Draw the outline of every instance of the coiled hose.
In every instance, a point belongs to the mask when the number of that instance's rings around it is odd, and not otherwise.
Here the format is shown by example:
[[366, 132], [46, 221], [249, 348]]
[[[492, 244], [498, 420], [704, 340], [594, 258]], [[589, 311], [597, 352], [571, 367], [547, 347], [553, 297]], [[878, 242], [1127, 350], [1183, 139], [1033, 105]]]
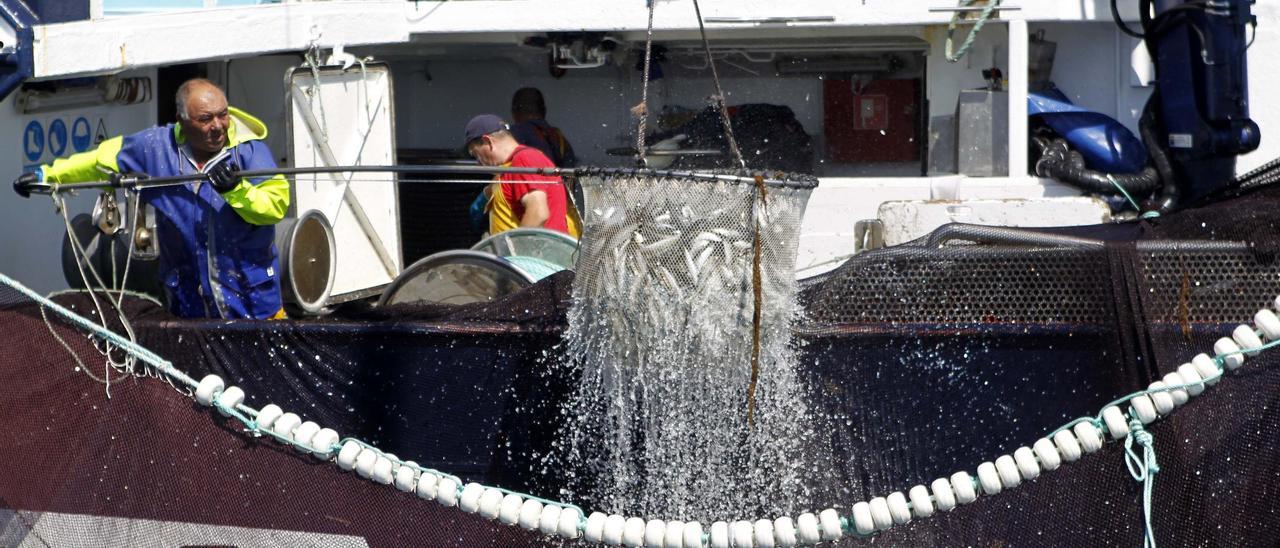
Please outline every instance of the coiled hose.
[[1083, 156], [1078, 152], [1070, 148], [1064, 138], [1037, 136], [1032, 139], [1040, 153], [1040, 158], [1035, 165], [1036, 175], [1043, 177], [1049, 177], [1081, 188], [1085, 191], [1102, 194], [1120, 194], [1117, 184], [1131, 194], [1145, 194], [1155, 190], [1160, 186], [1161, 179], [1155, 167], [1148, 166], [1138, 173], [1132, 174], [1109, 174], [1090, 169], [1085, 164]]

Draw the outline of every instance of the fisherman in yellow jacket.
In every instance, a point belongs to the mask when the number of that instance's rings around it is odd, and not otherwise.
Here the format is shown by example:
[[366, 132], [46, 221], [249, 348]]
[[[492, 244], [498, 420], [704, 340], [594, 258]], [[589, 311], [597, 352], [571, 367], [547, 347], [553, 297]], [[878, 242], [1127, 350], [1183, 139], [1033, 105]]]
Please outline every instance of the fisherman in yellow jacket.
[[139, 174], [153, 177], [204, 174], [208, 178], [182, 185], [141, 189], [139, 198], [156, 209], [162, 283], [171, 312], [181, 317], [270, 319], [283, 317], [277, 251], [274, 245], [274, 226], [286, 213], [290, 201], [289, 182], [282, 176], [238, 178], [237, 171], [273, 169], [277, 167], [265, 142], [267, 128], [261, 121], [227, 104], [225, 93], [208, 79], [192, 79], [181, 85], [176, 95], [177, 122], [101, 142], [97, 149], [57, 160], [21, 177], [13, 184], [20, 195], [33, 183], [68, 183], [100, 180], [125, 174]]

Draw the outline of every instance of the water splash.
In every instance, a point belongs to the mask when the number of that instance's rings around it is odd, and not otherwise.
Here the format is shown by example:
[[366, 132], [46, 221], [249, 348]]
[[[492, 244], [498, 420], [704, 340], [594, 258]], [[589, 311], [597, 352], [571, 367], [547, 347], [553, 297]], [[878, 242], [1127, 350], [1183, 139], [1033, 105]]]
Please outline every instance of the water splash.
[[[570, 495], [595, 509], [651, 518], [712, 520], [788, 514], [797, 502], [810, 500], [806, 474], [817, 466], [812, 418], [797, 372], [790, 328], [797, 314], [794, 274], [796, 243], [808, 189], [772, 188], [763, 204], [750, 184], [639, 178], [585, 180], [585, 229], [569, 315], [568, 350], [578, 361], [582, 379], [564, 413], [566, 427], [557, 452], [579, 472], [570, 480]], [[754, 426], [747, 422], [746, 394], [751, 372], [753, 241], [758, 227], [762, 243], [762, 317], [760, 366]]]

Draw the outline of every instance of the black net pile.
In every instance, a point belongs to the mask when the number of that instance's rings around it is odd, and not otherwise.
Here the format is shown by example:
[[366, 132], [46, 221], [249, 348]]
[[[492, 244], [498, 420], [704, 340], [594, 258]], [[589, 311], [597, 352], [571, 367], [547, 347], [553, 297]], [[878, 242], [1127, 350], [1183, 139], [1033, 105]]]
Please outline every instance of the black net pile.
[[[1202, 352], [1280, 294], [1280, 264], [1273, 259], [1280, 193], [1264, 189], [1231, 200], [1138, 224], [1053, 231], [1105, 242], [1095, 247], [985, 245], [907, 246], [864, 254], [803, 287], [806, 318], [798, 328], [803, 376], [820, 412], [809, 419], [838, 457], [835, 469], [813, 471], [827, 489], [802, 512], [834, 507], [847, 517], [852, 504], [976, 468], [1151, 382]], [[113, 376], [108, 399], [100, 345], [60, 319], [53, 326], [83, 365], [51, 335], [36, 304], [7, 288], [0, 290], [0, 463], [0, 546], [263, 546], [521, 546], [553, 541], [402, 493], [243, 432], [240, 425], [204, 408], [160, 379]], [[252, 408], [271, 403], [410, 460], [473, 480], [557, 499], [566, 472], [544, 462], [574, 377], [560, 344], [571, 277], [562, 273], [504, 301], [478, 305], [349, 311], [346, 316], [277, 322], [176, 320], [146, 301], [124, 300], [139, 341], [196, 379], [211, 371], [245, 390]], [[1158, 454], [1151, 522], [1161, 546], [1274, 546], [1280, 535], [1280, 458], [1280, 358], [1267, 351], [1149, 428]], [[1126, 472], [1121, 444], [1108, 443], [1103, 449], [1004, 493], [842, 545], [947, 546], [1138, 546], [1143, 532], [1141, 485]], [[91, 317], [94, 305], [81, 294], [58, 300]]]
[[[498, 527], [478, 517], [449, 509], [365, 480], [271, 442], [248, 437], [236, 426], [159, 380], [131, 378], [112, 385], [110, 398], [49, 334], [36, 306], [1, 288], [0, 343], [7, 349], [0, 375], [1, 457], [5, 463], [0, 479], [0, 546], [318, 546], [322, 547], [393, 546], [509, 546], [538, 544], [538, 537], [516, 528]], [[100, 353], [88, 339], [62, 322], [55, 322], [56, 330], [87, 363]], [[174, 361], [194, 365], [223, 356], [238, 363], [232, 343]], [[311, 410], [298, 407], [300, 413], [312, 415]]]
[[[1124, 225], [1041, 230], [1041, 234], [1091, 239], [1093, 245], [926, 245], [926, 240], [861, 255], [822, 277], [807, 281], [803, 296], [809, 321], [800, 329], [815, 363], [818, 391], [847, 427], [836, 426], [832, 441], [851, 457], [844, 473], [863, 484], [852, 500], [864, 500], [932, 481], [1027, 445], [1074, 417], [1092, 415], [1113, 398], [1139, 390], [1203, 352], [1261, 308], [1269, 308], [1280, 291], [1280, 262], [1275, 261], [1280, 191], [1267, 190], [1157, 219]], [[1273, 546], [1280, 535], [1279, 504], [1254, 498], [1277, 488], [1277, 371], [1275, 354], [1264, 354], [1152, 427], [1160, 466], [1153, 499], [1153, 523], [1159, 543], [1180, 546]], [[1142, 543], [1141, 487], [1125, 470], [1121, 445], [1110, 443], [1103, 450], [1015, 489], [876, 537], [895, 545], [1130, 546]]]

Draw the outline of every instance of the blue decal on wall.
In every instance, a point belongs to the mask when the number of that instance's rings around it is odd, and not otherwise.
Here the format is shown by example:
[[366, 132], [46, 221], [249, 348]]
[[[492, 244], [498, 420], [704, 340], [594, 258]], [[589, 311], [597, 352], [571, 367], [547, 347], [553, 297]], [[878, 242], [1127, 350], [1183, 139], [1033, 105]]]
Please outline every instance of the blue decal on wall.
[[48, 125], [48, 148], [50, 153], [55, 157], [61, 157], [66, 150], [68, 142], [68, 132], [65, 122], [61, 119], [55, 119]]
[[32, 120], [25, 128], [23, 140], [25, 155], [29, 161], [36, 162], [42, 157], [44, 149], [44, 131], [39, 121]]
[[92, 141], [92, 136], [90, 126], [86, 117], [79, 117], [73, 122], [71, 130], [71, 142], [76, 152], [83, 152], [88, 149]]

